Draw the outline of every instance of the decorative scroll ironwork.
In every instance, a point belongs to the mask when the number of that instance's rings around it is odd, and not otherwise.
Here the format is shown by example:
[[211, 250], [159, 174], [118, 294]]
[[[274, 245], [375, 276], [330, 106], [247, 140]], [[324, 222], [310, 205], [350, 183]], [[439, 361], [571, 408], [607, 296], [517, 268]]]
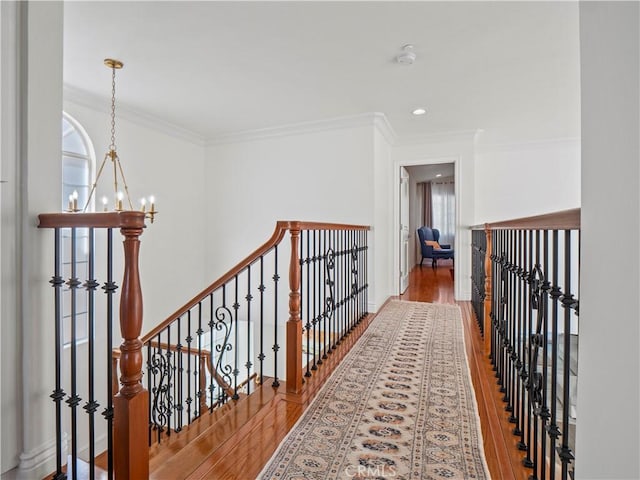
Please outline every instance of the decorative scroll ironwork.
[[174, 408], [171, 392], [175, 368], [171, 361], [172, 353], [169, 349], [164, 353], [158, 349], [151, 356], [148, 361], [149, 373], [155, 377], [154, 385], [150, 391], [152, 400], [150, 416], [153, 429], [161, 432], [170, 430], [171, 418]]
[[215, 316], [216, 320], [213, 324], [213, 328], [219, 332], [223, 332], [223, 337], [222, 341], [215, 344], [216, 359], [214, 363], [217, 371], [228, 385], [231, 385], [233, 381], [233, 369], [231, 365], [224, 363], [224, 355], [233, 350], [233, 346], [229, 341], [231, 334], [233, 317], [231, 311], [225, 306], [219, 306], [215, 311]]

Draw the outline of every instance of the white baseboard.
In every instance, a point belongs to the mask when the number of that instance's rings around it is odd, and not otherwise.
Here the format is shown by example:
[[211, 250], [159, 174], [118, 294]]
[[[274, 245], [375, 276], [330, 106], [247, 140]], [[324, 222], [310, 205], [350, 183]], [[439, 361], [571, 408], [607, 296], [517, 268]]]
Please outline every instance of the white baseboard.
[[[19, 479], [31, 480], [35, 478], [42, 478], [54, 472], [56, 468], [55, 458], [56, 450], [56, 444], [55, 439], [53, 439], [30, 451], [21, 453], [19, 459], [19, 465], [14, 478]], [[62, 458], [66, 461], [67, 451], [66, 453], [67, 437], [65, 433], [62, 440], [63, 449]]]

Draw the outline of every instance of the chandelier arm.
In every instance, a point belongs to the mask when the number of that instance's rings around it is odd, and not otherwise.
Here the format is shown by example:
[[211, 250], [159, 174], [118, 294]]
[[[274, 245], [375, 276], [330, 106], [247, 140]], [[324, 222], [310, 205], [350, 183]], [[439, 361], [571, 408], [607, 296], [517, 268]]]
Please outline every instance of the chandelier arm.
[[105, 154], [105, 156], [98, 171], [97, 175], [94, 181], [85, 205], [83, 209], [83, 214], [87, 209], [90, 203], [92, 197], [95, 192], [97, 185], [107, 160], [108, 154]]
[[116, 156], [117, 163], [124, 186], [125, 191], [129, 205], [131, 210], [133, 210], [133, 207], [130, 196], [127, 183], [124, 174], [123, 169], [120, 162], [119, 157]]
[[118, 193], [118, 188], [117, 171], [116, 160], [117, 160], [119, 164], [119, 159], [115, 150], [111, 150], [110, 153], [111, 159], [113, 164], [114, 186], [114, 194], [117, 201]]

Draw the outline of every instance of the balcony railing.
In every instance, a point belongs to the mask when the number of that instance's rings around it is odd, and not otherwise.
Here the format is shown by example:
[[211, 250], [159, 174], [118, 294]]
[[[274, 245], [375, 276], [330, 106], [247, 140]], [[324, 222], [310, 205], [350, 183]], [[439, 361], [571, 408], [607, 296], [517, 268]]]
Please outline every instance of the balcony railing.
[[473, 304], [484, 338], [485, 349], [492, 362], [508, 420], [513, 426], [512, 434], [517, 438], [517, 448], [523, 453], [522, 464], [531, 469], [530, 479], [572, 479], [575, 461], [576, 400], [578, 317], [579, 310], [578, 291], [580, 228], [580, 210], [572, 210], [554, 214], [490, 224], [475, 228], [473, 232]]
[[[95, 458], [105, 450], [105, 478], [121, 480], [149, 478], [149, 445], [174, 435], [205, 414], [255, 391], [260, 384], [278, 387], [284, 380], [287, 393], [301, 393], [305, 379], [313, 375], [347, 334], [367, 316], [367, 240], [369, 227], [307, 222], [278, 222], [271, 239], [140, 339], [143, 307], [138, 257], [145, 213], [129, 211], [102, 213], [60, 213], [39, 215], [40, 228], [53, 229], [55, 258], [53, 268], [54, 306], [52, 320], [55, 324], [54, 358], [56, 369], [52, 395], [56, 425], [56, 468], [53, 479], [78, 478], [79, 470], [86, 470], [90, 479], [104, 475]], [[122, 286], [118, 288], [114, 271], [113, 229], [119, 229], [124, 239]], [[120, 295], [119, 322], [122, 341], [119, 349], [113, 349], [116, 296]], [[288, 286], [281, 286], [281, 275], [288, 275]], [[67, 437], [71, 459], [67, 461]], [[290, 242], [281, 242], [289, 232]], [[105, 252], [95, 247], [104, 244]]]

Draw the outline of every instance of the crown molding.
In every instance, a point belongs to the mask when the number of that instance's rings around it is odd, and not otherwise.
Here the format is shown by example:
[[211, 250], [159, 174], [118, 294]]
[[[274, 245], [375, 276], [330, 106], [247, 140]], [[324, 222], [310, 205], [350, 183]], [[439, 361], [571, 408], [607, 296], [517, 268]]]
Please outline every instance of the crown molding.
[[[188, 141], [201, 146], [205, 145], [205, 137], [197, 133], [167, 121], [161, 118], [129, 107], [118, 103], [118, 117], [144, 127], [152, 129], [176, 138]], [[63, 86], [63, 100], [96, 110], [108, 114], [109, 112], [108, 107], [110, 100], [106, 97], [93, 94], [81, 89], [65, 84]]]
[[207, 146], [213, 146], [222, 144], [237, 143], [288, 136], [360, 127], [367, 126], [373, 126], [379, 129], [388, 141], [395, 139], [395, 134], [389, 123], [384, 115], [380, 113], [365, 113], [362, 114], [338, 117], [322, 120], [302, 122], [274, 127], [236, 132], [220, 135], [209, 139], [206, 143]]
[[388, 143], [392, 146], [396, 144], [398, 137], [396, 133], [387, 118], [385, 114], [378, 112], [372, 114], [374, 117], [374, 127], [381, 133]]

